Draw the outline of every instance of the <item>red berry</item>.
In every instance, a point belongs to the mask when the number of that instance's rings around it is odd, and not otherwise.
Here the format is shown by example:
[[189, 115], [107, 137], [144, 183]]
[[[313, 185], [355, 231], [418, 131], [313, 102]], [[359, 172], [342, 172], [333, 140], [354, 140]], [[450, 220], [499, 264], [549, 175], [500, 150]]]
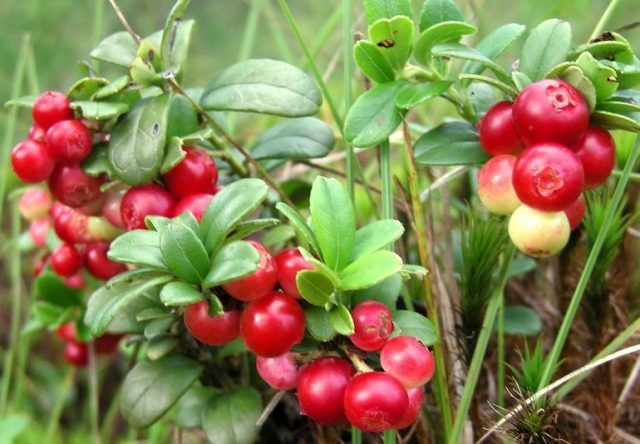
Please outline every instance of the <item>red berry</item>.
[[50, 227], [50, 223], [49, 219], [33, 220], [29, 227], [29, 234], [32, 241], [34, 245], [38, 248], [44, 248], [46, 245], [47, 237]]
[[64, 285], [71, 288], [78, 289], [83, 289], [85, 285], [85, 281], [83, 276], [81, 272], [77, 273], [64, 279]]
[[144, 220], [146, 216], [155, 215], [169, 217], [173, 215], [174, 209], [176, 202], [173, 196], [167, 191], [159, 185], [152, 184], [134, 187], [128, 190], [122, 199], [120, 211], [123, 223], [126, 230], [142, 229], [146, 228]]
[[27, 189], [20, 197], [19, 202], [19, 211], [24, 218], [31, 221], [42, 219], [47, 217], [51, 208], [52, 204], [51, 196], [47, 190], [41, 188]]
[[231, 282], [227, 283], [222, 286], [225, 291], [235, 298], [242, 301], [253, 301], [263, 297], [273, 290], [277, 281], [277, 270], [273, 259], [269, 251], [260, 243], [253, 241], [248, 241], [258, 252], [260, 257], [257, 271], [249, 275]]
[[60, 121], [73, 118], [73, 112], [71, 108], [69, 99], [62, 93], [54, 91], [47, 91], [38, 96], [33, 104], [32, 115], [34, 122], [41, 127], [45, 131], [54, 124]]
[[577, 200], [566, 209], [564, 211], [568, 219], [571, 231], [572, 230], [576, 229], [581, 223], [585, 213], [586, 207], [586, 202], [582, 193]]
[[75, 326], [73, 322], [69, 322], [60, 325], [56, 330], [57, 333], [60, 338], [65, 341], [70, 341], [77, 342], [77, 336]]
[[96, 354], [104, 354], [106, 355], [111, 354], [117, 351], [119, 344], [124, 335], [106, 333], [101, 336], [95, 339], [94, 344]]
[[84, 243], [89, 241], [88, 228], [88, 216], [79, 212], [72, 208], [55, 201], [51, 210], [53, 221], [54, 229], [58, 237], [62, 240], [69, 243]]
[[185, 158], [172, 169], [163, 176], [164, 180], [172, 194], [178, 198], [197, 193], [210, 193], [218, 178], [218, 171], [215, 162], [209, 156], [205, 150], [194, 147], [183, 147], [186, 154]]
[[311, 265], [307, 262], [297, 248], [288, 248], [284, 249], [274, 256], [277, 272], [277, 279], [278, 283], [284, 292], [296, 298], [300, 298], [302, 297], [297, 287], [296, 281], [296, 277], [299, 271], [304, 270], [312, 269]]
[[28, 131], [28, 139], [42, 143], [46, 143], [45, 131], [39, 126], [35, 124], [33, 125], [32, 125]]
[[309, 417], [316, 422], [322, 425], [340, 425], [345, 423], [347, 419], [344, 410], [344, 393], [348, 383], [354, 372], [352, 365], [346, 360], [336, 357], [323, 357], [316, 360], [302, 369], [299, 376], [297, 390], [297, 395], [300, 406], [300, 413]]
[[302, 340], [305, 328], [305, 316], [301, 307], [293, 297], [279, 292], [271, 292], [267, 296], [249, 303], [243, 311], [240, 320], [240, 333], [247, 348], [257, 355], [265, 357], [275, 357], [283, 354], [290, 350], [292, 346], [296, 344]]
[[235, 310], [227, 311], [219, 315], [210, 316], [208, 312], [209, 306], [209, 301], [202, 301], [197, 303], [191, 304], [185, 307], [184, 314], [184, 321], [187, 329], [191, 335], [203, 343], [216, 346], [227, 344], [238, 337], [239, 333], [240, 313]]
[[567, 244], [570, 233], [570, 227], [568, 219], [564, 212], [550, 212], [540, 211], [525, 205], [521, 205], [512, 214], [509, 220], [508, 227], [508, 232], [511, 240], [520, 251], [530, 256], [537, 257], [549, 257], [559, 252]]
[[510, 154], [514, 153], [520, 150], [524, 147], [517, 134], [514, 126], [512, 110], [513, 102], [498, 102], [490, 108], [479, 123], [478, 127], [480, 142], [481, 145], [486, 152], [493, 155]]
[[107, 220], [111, 224], [116, 227], [120, 228], [124, 228], [123, 222], [120, 209], [122, 200], [127, 190], [119, 190], [115, 191], [107, 192], [105, 201], [102, 208], [102, 214]]
[[67, 362], [72, 365], [78, 367], [85, 367], [88, 363], [88, 349], [85, 343], [79, 343], [72, 341], [70, 341], [65, 344], [64, 351], [64, 357]]
[[287, 352], [282, 355], [268, 358], [259, 356], [256, 357], [256, 367], [259, 374], [266, 383], [271, 387], [277, 390], [290, 390], [296, 388], [299, 377], [299, 372], [294, 356]]
[[517, 196], [513, 186], [513, 172], [516, 161], [516, 157], [511, 155], [497, 155], [491, 159], [479, 169], [477, 177], [478, 181], [478, 194], [482, 203], [491, 213], [501, 215], [509, 214], [515, 210], [521, 203]]
[[200, 221], [204, 212], [214, 196], [213, 194], [201, 193], [193, 194], [183, 197], [177, 204], [174, 210], [174, 217], [179, 215], [187, 211], [191, 212], [198, 221]]
[[587, 128], [589, 123], [589, 109], [585, 100], [579, 92], [569, 84], [561, 80], [542, 80], [529, 85], [522, 90], [514, 102], [513, 115], [516, 130], [522, 141], [528, 146], [538, 142], [554, 142], [569, 146], [573, 144]]
[[409, 388], [418, 387], [423, 385], [430, 381], [433, 376], [435, 367], [434, 359], [430, 350], [420, 341], [414, 337], [410, 336], [398, 336], [389, 340], [382, 349], [380, 356], [380, 361], [382, 366], [385, 371], [396, 378], [405, 386]]
[[524, 151], [515, 163], [513, 174], [513, 185], [520, 201], [529, 206], [544, 211], [562, 211], [571, 205], [578, 197], [582, 191], [584, 183], [584, 171], [579, 158], [573, 151], [561, 145], [553, 143], [541, 143], [532, 146]]
[[51, 254], [51, 266], [54, 272], [63, 277], [69, 277], [77, 273], [81, 268], [83, 264], [82, 256], [72, 244], [64, 243], [56, 248]]
[[91, 177], [87, 175], [78, 163], [61, 163], [56, 166], [51, 175], [48, 181], [49, 188], [57, 200], [64, 204], [73, 208], [81, 207], [100, 197], [101, 192], [100, 190], [101, 180], [95, 177]]
[[356, 306], [352, 311], [352, 317], [354, 322], [355, 330], [354, 334], [349, 337], [352, 343], [362, 350], [369, 351], [377, 351], [381, 349], [387, 341], [394, 329], [390, 309], [385, 305], [377, 301], [365, 301]]
[[57, 123], [52, 126], [47, 130], [46, 135], [47, 144], [51, 153], [56, 160], [61, 161], [78, 162], [84, 159], [91, 152], [92, 144], [92, 136], [90, 131], [79, 120], [65, 120]]
[[409, 407], [409, 399], [405, 387], [391, 375], [381, 372], [368, 372], [359, 374], [352, 378], [346, 388], [344, 395], [344, 407], [347, 418], [351, 424], [364, 431], [371, 432], [379, 432], [394, 428], [404, 419]]
[[53, 172], [55, 165], [55, 161], [45, 144], [28, 139], [24, 139], [13, 148], [11, 155], [11, 159], [12, 169], [21, 181], [28, 183], [37, 183], [46, 180]]
[[397, 429], [402, 429], [407, 427], [413, 424], [418, 417], [420, 413], [422, 405], [424, 394], [422, 387], [413, 388], [407, 389], [407, 393], [409, 398], [409, 406], [407, 411], [403, 419], [398, 423], [393, 427]]
[[590, 126], [587, 130], [573, 147], [581, 161], [584, 169], [585, 180], [584, 189], [592, 189], [602, 184], [610, 175], [615, 165], [615, 160], [616, 154], [615, 143], [609, 132], [600, 127], [594, 126]]
[[106, 254], [109, 248], [109, 244], [105, 242], [94, 242], [87, 245], [85, 256], [85, 266], [92, 275], [97, 278], [105, 281], [127, 270], [125, 265], [114, 262], [107, 258]]

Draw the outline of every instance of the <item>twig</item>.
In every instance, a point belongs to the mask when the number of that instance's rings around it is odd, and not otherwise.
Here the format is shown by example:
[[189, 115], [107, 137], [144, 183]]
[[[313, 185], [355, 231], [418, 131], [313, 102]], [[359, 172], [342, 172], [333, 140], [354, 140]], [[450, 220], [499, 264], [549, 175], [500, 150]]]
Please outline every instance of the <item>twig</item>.
[[287, 391], [281, 390], [276, 393], [270, 400], [264, 409], [262, 413], [258, 419], [256, 423], [256, 427], [261, 427], [266, 421], [272, 412], [285, 395]]
[[635, 28], [640, 27], [640, 21], [636, 21], [620, 27], [615, 30], [616, 33], [621, 33], [625, 31], [628, 31]]
[[640, 376], [640, 356], [638, 356], [620, 395], [617, 404], [616, 409], [620, 409], [624, 404], [629, 396], [635, 388], [635, 384]]
[[141, 42], [141, 39], [139, 35], [134, 32], [134, 31], [128, 22], [122, 11], [117, 4], [115, 0], [109, 0], [109, 2], [121, 23], [125, 29], [131, 36], [135, 42], [138, 46]]

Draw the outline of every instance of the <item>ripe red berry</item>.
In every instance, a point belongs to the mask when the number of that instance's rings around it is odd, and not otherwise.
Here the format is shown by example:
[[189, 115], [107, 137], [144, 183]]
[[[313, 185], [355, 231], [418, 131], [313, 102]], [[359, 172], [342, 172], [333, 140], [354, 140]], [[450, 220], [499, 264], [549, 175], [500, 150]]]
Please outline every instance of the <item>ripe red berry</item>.
[[514, 126], [512, 110], [513, 102], [497, 102], [490, 108], [479, 123], [478, 127], [480, 143], [484, 150], [491, 155], [512, 154], [520, 150], [524, 147], [517, 134]]
[[581, 161], [584, 169], [585, 180], [584, 189], [592, 189], [602, 184], [610, 175], [615, 165], [615, 160], [616, 154], [615, 143], [608, 131], [600, 127], [594, 126], [590, 126], [573, 147]]
[[344, 395], [344, 407], [347, 418], [351, 424], [364, 431], [371, 432], [379, 432], [394, 428], [404, 419], [409, 407], [409, 399], [405, 387], [391, 375], [381, 372], [368, 372], [359, 374], [352, 378], [346, 388]]
[[63, 277], [69, 277], [77, 273], [81, 268], [83, 264], [83, 260], [82, 257], [76, 248], [72, 244], [64, 243], [56, 248], [51, 254], [51, 266], [54, 272]]
[[568, 219], [570, 227], [572, 231], [578, 227], [581, 223], [585, 213], [586, 208], [586, 204], [585, 199], [582, 193], [577, 200], [570, 206], [564, 210], [564, 212]]
[[336, 357], [322, 357], [309, 364], [301, 370], [298, 381], [297, 394], [300, 406], [300, 413], [309, 417], [316, 422], [322, 425], [343, 425], [347, 420], [344, 410], [344, 392], [354, 372], [352, 365], [346, 360]]
[[47, 217], [52, 205], [52, 201], [51, 196], [47, 190], [41, 188], [27, 189], [20, 197], [18, 205], [19, 205], [19, 211], [24, 218], [31, 221], [42, 219]]
[[45, 144], [28, 139], [24, 139], [13, 148], [11, 155], [11, 161], [12, 169], [21, 181], [28, 183], [37, 183], [46, 180], [53, 172], [55, 165], [55, 161]]
[[56, 166], [51, 175], [48, 181], [49, 188], [57, 200], [64, 204], [73, 208], [81, 207], [96, 199], [98, 199], [101, 193], [100, 188], [101, 180], [95, 177], [91, 177], [87, 175], [78, 163], [61, 163]]
[[407, 427], [414, 423], [418, 417], [421, 411], [424, 394], [422, 387], [413, 388], [407, 389], [407, 393], [409, 398], [409, 406], [405, 415], [401, 421], [393, 427], [397, 429], [402, 429]]
[[508, 232], [512, 241], [518, 249], [529, 256], [538, 257], [549, 257], [559, 252], [567, 244], [570, 233], [570, 227], [568, 219], [564, 212], [543, 212], [527, 206], [523, 205], [514, 211], [509, 220], [508, 227]]
[[64, 285], [71, 288], [78, 289], [83, 289], [85, 286], [85, 281], [83, 276], [81, 272], [77, 273], [64, 279]]
[[49, 219], [33, 220], [29, 227], [29, 234], [32, 241], [34, 245], [38, 248], [44, 248], [46, 245], [47, 237], [50, 227], [50, 223]]
[[177, 204], [174, 210], [174, 217], [179, 215], [187, 211], [191, 212], [198, 221], [200, 221], [204, 212], [214, 196], [213, 194], [201, 193], [191, 194], [182, 198]]
[[172, 217], [176, 203], [174, 197], [162, 187], [155, 184], [134, 187], [128, 190], [122, 200], [120, 209], [123, 222], [126, 230], [142, 229], [146, 228], [144, 220], [146, 216], [153, 215]]
[[42, 143], [46, 143], [45, 131], [39, 126], [37, 124], [33, 124], [28, 131], [28, 139]]
[[125, 265], [114, 262], [109, 259], [106, 254], [109, 248], [109, 244], [106, 242], [96, 242], [87, 244], [85, 255], [85, 266], [92, 275], [97, 278], [105, 281], [127, 270]]
[[73, 112], [71, 108], [69, 99], [62, 93], [54, 91], [47, 91], [38, 96], [33, 104], [32, 115], [34, 122], [46, 131], [51, 126], [60, 121], [73, 118]]
[[260, 243], [253, 241], [248, 241], [258, 252], [260, 257], [257, 271], [249, 275], [234, 281], [227, 283], [222, 286], [225, 291], [235, 298], [242, 301], [253, 301], [263, 297], [273, 290], [277, 281], [277, 270], [273, 259], [269, 251]]
[[256, 358], [256, 367], [259, 374], [266, 383], [271, 387], [277, 390], [290, 390], [296, 388], [299, 377], [299, 370], [295, 360], [292, 354], [288, 352], [279, 356], [269, 358], [258, 356]]
[[554, 142], [569, 146], [576, 142], [582, 133], [587, 129], [589, 121], [589, 108], [584, 98], [573, 86], [561, 80], [542, 80], [529, 85], [522, 90], [514, 102], [513, 115], [516, 130], [522, 141], [528, 146], [538, 142]]
[[196, 193], [211, 193], [212, 187], [216, 184], [218, 177], [218, 172], [216, 164], [206, 151], [200, 148], [192, 147], [183, 147], [186, 154], [185, 158], [172, 169], [163, 176], [164, 180], [172, 194], [179, 198]]
[[64, 341], [77, 341], [77, 336], [75, 326], [73, 322], [68, 322], [64, 324], [61, 324], [56, 330], [57, 335]]
[[377, 301], [365, 301], [356, 306], [352, 311], [352, 317], [354, 322], [355, 330], [354, 334], [349, 337], [352, 343], [362, 350], [369, 351], [377, 351], [381, 349], [387, 341], [394, 329], [391, 311], [387, 306]]
[[65, 344], [64, 349], [64, 357], [67, 362], [72, 365], [76, 367], [85, 367], [88, 363], [88, 349], [85, 343], [79, 343], [72, 341], [70, 341]]
[[249, 303], [243, 311], [240, 320], [240, 333], [247, 348], [257, 355], [265, 357], [273, 357], [281, 355], [289, 351], [291, 347], [302, 340], [305, 328], [305, 315], [301, 307], [293, 297], [279, 292], [271, 292], [267, 296]]
[[383, 369], [389, 374], [393, 376], [397, 379], [405, 386], [409, 388], [418, 387], [423, 385], [430, 381], [433, 376], [435, 368], [435, 364], [433, 356], [430, 350], [420, 341], [416, 338], [411, 336], [398, 336], [389, 340], [382, 349], [380, 356], [380, 361]]
[[117, 351], [119, 344], [124, 335], [106, 333], [101, 336], [95, 339], [94, 344], [96, 354], [101, 354], [108, 355], [113, 353]]
[[210, 316], [208, 312], [209, 306], [209, 301], [202, 301], [197, 303], [191, 304], [185, 307], [184, 314], [184, 320], [186, 327], [190, 334], [201, 342], [205, 344], [217, 346], [226, 344], [237, 338], [239, 334], [240, 313], [236, 310], [225, 311], [223, 314]]
[[300, 298], [302, 297], [297, 287], [296, 278], [299, 271], [304, 270], [312, 269], [311, 265], [307, 262], [297, 248], [285, 248], [274, 256], [277, 272], [277, 279], [278, 283], [284, 292], [296, 298]]
[[47, 130], [46, 135], [47, 144], [51, 153], [55, 159], [59, 161], [78, 162], [84, 159], [90, 153], [92, 146], [92, 136], [90, 131], [78, 120], [65, 120], [57, 123], [52, 126]]
[[513, 174], [513, 185], [520, 201], [529, 206], [544, 211], [562, 211], [571, 205], [578, 197], [582, 191], [584, 183], [584, 171], [579, 158], [573, 151], [561, 145], [553, 143], [541, 143], [532, 146], [524, 151], [515, 163]]
[[54, 229], [58, 237], [62, 240], [69, 243], [85, 243], [89, 241], [90, 237], [88, 233], [88, 216], [72, 208], [58, 202], [54, 202], [51, 211]]
[[127, 190], [118, 190], [106, 193], [106, 197], [102, 209], [102, 214], [109, 223], [116, 227], [120, 228], [124, 228], [124, 225], [121, 214], [121, 203], [124, 196]]
[[517, 157], [510, 155], [497, 155], [489, 160], [486, 164], [481, 167], [477, 174], [478, 184], [478, 194], [482, 203], [491, 213], [501, 215], [509, 214], [515, 210], [521, 203], [517, 195], [513, 186], [513, 172]]

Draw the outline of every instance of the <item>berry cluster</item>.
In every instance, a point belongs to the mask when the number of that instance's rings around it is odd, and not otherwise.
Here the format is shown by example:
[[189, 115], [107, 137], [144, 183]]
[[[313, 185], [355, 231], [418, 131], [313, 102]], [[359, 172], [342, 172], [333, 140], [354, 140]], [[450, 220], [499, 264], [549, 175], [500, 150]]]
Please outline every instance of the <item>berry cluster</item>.
[[[74, 323], [70, 322], [61, 325], [56, 329], [57, 334], [65, 343], [63, 354], [66, 361], [70, 364], [77, 367], [82, 367], [88, 365], [88, 344], [78, 337]], [[109, 355], [116, 352], [120, 341], [124, 335], [118, 335], [106, 333], [93, 341], [95, 352], [99, 355]]]
[[511, 215], [509, 222], [509, 235], [514, 244], [526, 254], [537, 257], [553, 256], [566, 245], [570, 232], [580, 224], [586, 208], [582, 192], [599, 186], [610, 176], [615, 163], [615, 143], [606, 129], [589, 124], [589, 108], [583, 96], [569, 84], [561, 80], [542, 80], [529, 85], [523, 89], [513, 102], [500, 102], [491, 107], [478, 125], [480, 142], [485, 151], [493, 156], [478, 172], [478, 192], [483, 205], [494, 214]]

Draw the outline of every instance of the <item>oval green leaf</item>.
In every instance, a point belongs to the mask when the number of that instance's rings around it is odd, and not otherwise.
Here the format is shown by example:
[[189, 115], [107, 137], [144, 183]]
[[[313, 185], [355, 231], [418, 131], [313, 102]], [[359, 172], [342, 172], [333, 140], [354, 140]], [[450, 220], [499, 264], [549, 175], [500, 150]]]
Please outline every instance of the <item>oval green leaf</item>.
[[466, 122], [447, 122], [426, 132], [415, 142], [415, 154], [417, 163], [428, 165], [467, 165], [482, 164], [488, 160], [489, 156], [482, 148], [479, 143], [479, 137], [473, 126]]
[[211, 268], [203, 281], [203, 287], [208, 288], [217, 286], [239, 279], [255, 272], [258, 268], [260, 257], [258, 252], [250, 243], [243, 241], [236, 241], [225, 245], [216, 253], [212, 260]]
[[419, 28], [421, 32], [439, 23], [449, 21], [456, 21], [460, 22], [464, 21], [464, 16], [456, 4], [453, 0], [425, 0], [420, 14], [419, 23]]
[[160, 248], [160, 236], [157, 232], [145, 230], [134, 230], [125, 233], [118, 237], [111, 244], [107, 256], [112, 260], [117, 262], [133, 264], [139, 267], [146, 267], [161, 270], [170, 271], [162, 255]]
[[313, 305], [318, 306], [323, 306], [330, 301], [335, 289], [333, 282], [326, 276], [322, 272], [314, 270], [304, 270], [297, 273], [296, 278], [296, 284], [300, 292], [304, 299]]
[[208, 273], [209, 269], [209, 257], [205, 248], [202, 242], [196, 233], [186, 225], [176, 221], [173, 222], [164, 227], [160, 228], [159, 232], [160, 242], [160, 249], [165, 261], [170, 269], [181, 279], [192, 284], [200, 284]]
[[546, 72], [556, 65], [566, 60], [571, 46], [571, 28], [568, 22], [556, 19], [551, 19], [543, 22], [533, 29], [524, 44], [521, 55], [519, 70], [535, 81], [542, 79]]
[[306, 117], [286, 121], [267, 130], [258, 140], [255, 147], [250, 152], [255, 159], [275, 159], [304, 160], [312, 158], [324, 157], [329, 153], [335, 142], [332, 130], [321, 120], [311, 117]]
[[305, 309], [305, 316], [307, 328], [312, 336], [319, 341], [324, 342], [328, 341], [334, 338], [337, 333], [329, 319], [329, 314], [324, 307], [316, 306], [311, 306]]
[[453, 82], [449, 81], [437, 81], [435, 82], [407, 85], [396, 97], [396, 107], [403, 109], [409, 109], [432, 98], [436, 97], [445, 92]]
[[357, 64], [361, 71], [370, 79], [378, 83], [392, 82], [395, 78], [395, 72], [392, 65], [376, 45], [366, 40], [360, 40], [354, 47], [354, 57]]
[[420, 340], [424, 345], [429, 346], [435, 344], [437, 341], [437, 336], [432, 324], [427, 318], [420, 314], [415, 312], [404, 310], [398, 310], [393, 313], [393, 318], [396, 328], [394, 329], [393, 336], [407, 335], [412, 336]]
[[345, 336], [349, 336], [354, 334], [355, 330], [354, 322], [350, 312], [343, 304], [339, 304], [332, 307], [328, 313], [328, 317], [331, 324], [336, 331], [340, 334]]
[[395, 70], [401, 71], [404, 67], [411, 54], [414, 24], [408, 16], [396, 16], [392, 18], [379, 19], [369, 26], [369, 38], [373, 44], [377, 46]]
[[404, 228], [400, 221], [388, 219], [373, 222], [357, 230], [355, 237], [355, 241], [351, 257], [351, 262], [362, 256], [375, 252], [391, 244], [401, 237], [404, 232]]
[[425, 66], [429, 66], [431, 59], [431, 51], [434, 46], [444, 43], [457, 42], [462, 36], [472, 34], [476, 32], [477, 28], [461, 21], [459, 22], [452, 21], [450, 22], [442, 22], [434, 25], [424, 30], [415, 42], [414, 55], [417, 61]]
[[199, 291], [189, 284], [182, 282], [176, 281], [165, 284], [160, 292], [159, 296], [162, 303], [167, 306], [183, 306], [199, 302], [205, 300], [205, 296]]
[[339, 272], [340, 284], [339, 290], [356, 290], [370, 287], [380, 282], [390, 276], [400, 271], [402, 264], [402, 259], [395, 253], [388, 251], [378, 251], [360, 257]]
[[231, 392], [213, 398], [204, 412], [202, 419], [202, 428], [209, 442], [213, 443], [236, 444], [253, 444], [258, 437], [259, 429], [256, 423], [262, 412], [262, 401], [259, 394], [255, 389], [248, 387], [242, 387]]

